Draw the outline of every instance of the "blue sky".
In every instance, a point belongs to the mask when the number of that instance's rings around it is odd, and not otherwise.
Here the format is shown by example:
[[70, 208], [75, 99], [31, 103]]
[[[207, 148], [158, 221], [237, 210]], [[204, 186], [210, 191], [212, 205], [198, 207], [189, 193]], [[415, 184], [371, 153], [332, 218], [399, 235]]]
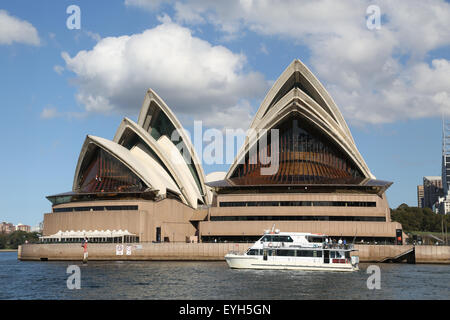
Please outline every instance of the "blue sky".
[[[202, 120], [208, 127], [241, 127], [246, 128], [271, 84], [295, 58], [302, 60], [331, 93], [349, 125], [357, 146], [376, 178], [395, 182], [386, 194], [392, 208], [404, 203], [416, 205], [416, 187], [425, 175], [440, 175], [442, 132], [440, 115], [450, 113], [450, 8], [447, 1], [433, 1], [424, 9], [421, 1], [377, 2], [384, 17], [380, 30], [369, 30], [366, 25], [366, 8], [374, 2], [284, 1], [269, 7], [248, 2], [211, 3], [207, 1], [27, 1], [2, 1], [0, 8], [0, 102], [2, 113], [2, 172], [0, 220], [36, 225], [52, 207], [45, 196], [71, 190], [78, 153], [87, 134], [112, 139], [123, 116], [136, 120], [147, 87], [154, 88], [176, 113], [187, 129], [192, 128], [192, 120]], [[68, 30], [66, 8], [74, 3], [81, 8], [81, 30]], [[205, 173], [227, 169], [229, 165], [204, 165]], [[119, 57], [120, 48], [127, 54]]]

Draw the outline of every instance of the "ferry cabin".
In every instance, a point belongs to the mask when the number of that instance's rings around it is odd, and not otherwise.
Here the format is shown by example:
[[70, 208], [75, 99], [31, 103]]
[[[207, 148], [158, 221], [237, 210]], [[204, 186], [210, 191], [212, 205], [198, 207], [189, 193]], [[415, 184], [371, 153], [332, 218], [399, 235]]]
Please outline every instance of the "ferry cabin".
[[300, 258], [304, 258], [309, 261], [316, 263], [350, 263], [351, 260], [350, 251], [344, 251], [337, 249], [321, 249], [305, 248], [301, 249], [281, 248], [276, 248], [254, 249], [251, 248], [247, 251], [247, 255], [252, 256], [263, 256], [263, 260], [268, 260], [270, 257], [287, 258], [288, 261], [290, 257]]
[[327, 244], [325, 235], [316, 234], [294, 233], [287, 233], [283, 234], [278, 232], [277, 234], [266, 234], [259, 240], [247, 251], [246, 255], [251, 256], [262, 256], [264, 260], [273, 260], [269, 257], [277, 257], [276, 259], [280, 261], [283, 260], [289, 261], [293, 258], [307, 261], [318, 264], [322, 263], [326, 264], [333, 263], [351, 263], [351, 257], [352, 245]]

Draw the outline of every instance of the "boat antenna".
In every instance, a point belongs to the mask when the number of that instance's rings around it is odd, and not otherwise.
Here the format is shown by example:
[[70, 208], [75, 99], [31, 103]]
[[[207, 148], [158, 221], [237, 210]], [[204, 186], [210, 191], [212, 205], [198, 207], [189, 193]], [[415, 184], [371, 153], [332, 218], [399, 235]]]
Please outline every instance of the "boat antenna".
[[272, 234], [274, 232], [275, 224], [274, 223], [271, 230]]
[[355, 244], [355, 241], [357, 233], [357, 227], [355, 233], [352, 243], [353, 244]]

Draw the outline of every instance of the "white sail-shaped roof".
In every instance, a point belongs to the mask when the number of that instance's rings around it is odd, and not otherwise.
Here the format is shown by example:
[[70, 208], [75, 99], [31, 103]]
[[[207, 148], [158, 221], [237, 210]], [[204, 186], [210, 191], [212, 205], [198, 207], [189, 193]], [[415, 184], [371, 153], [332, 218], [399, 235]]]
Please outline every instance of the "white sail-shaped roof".
[[192, 207], [196, 208], [198, 201], [205, 202], [204, 197], [200, 192], [183, 157], [179, 152], [177, 148], [167, 136], [161, 136], [157, 142], [159, 147], [164, 153], [170, 157], [173, 166], [181, 179], [182, 183], [182, 189], [186, 192], [189, 202]]
[[119, 161], [144, 182], [146, 186], [161, 195], [165, 195], [168, 189], [177, 194], [181, 194], [180, 190], [170, 176], [166, 172], [162, 166], [155, 161], [138, 146], [131, 151], [112, 141], [102, 138], [88, 135], [85, 141], [80, 154], [75, 173], [73, 188], [75, 192], [79, 186], [80, 170], [85, 157], [89, 155], [89, 150], [94, 150], [88, 147], [92, 144], [102, 149]]
[[[121, 174], [122, 176], [133, 177], [138, 185], [143, 185], [137, 179], [141, 179], [146, 186], [161, 196], [166, 195], [168, 190], [177, 195], [181, 201], [195, 209], [200, 204], [209, 204], [211, 200], [210, 190], [206, 187], [204, 173], [196, 155], [193, 145], [176, 117], [160, 97], [150, 88], [147, 92], [137, 123], [127, 118], [123, 120], [117, 131], [113, 141], [92, 136], [87, 137], [79, 157], [73, 185], [73, 192], [81, 190], [80, 170], [82, 170], [83, 162], [90, 152], [97, 149], [89, 148], [92, 144], [105, 151], [129, 169], [134, 175]], [[98, 178], [94, 172], [95, 181], [90, 175], [89, 181], [94, 181], [88, 186], [82, 188], [85, 190], [93, 190], [97, 188], [102, 189], [105, 179]], [[174, 135], [177, 141], [171, 141]], [[126, 190], [126, 186], [120, 187]], [[119, 170], [127, 170], [123, 168]]]
[[349, 138], [353, 141], [351, 133], [343, 117], [333, 99], [320, 82], [314, 75], [300, 60], [296, 59], [289, 65], [275, 82], [265, 97], [258, 110], [251, 125], [251, 128], [257, 128], [259, 122], [265, 115], [270, 108], [281, 98], [294, 87], [298, 87], [299, 88], [308, 95], [309, 99], [313, 101], [329, 114], [336, 123], [343, 128]]
[[[323, 86], [305, 65], [298, 60], [294, 60], [290, 65], [277, 80], [267, 94], [256, 114], [250, 128], [252, 133], [256, 132], [259, 129], [271, 129], [285, 119], [288, 115], [297, 114], [301, 117], [307, 120], [323, 133], [331, 141], [341, 149], [344, 153], [356, 166], [366, 178], [375, 179], [358, 150], [351, 135], [350, 131], [342, 115], [331, 97]], [[243, 162], [244, 158], [250, 149], [259, 140], [258, 136], [253, 134], [248, 136], [228, 172], [226, 178], [231, 178], [238, 165]]]
[[206, 179], [205, 177], [206, 182], [211, 182], [225, 179], [227, 172], [218, 171], [216, 172], [212, 172], [206, 175]]
[[162, 189], [157, 189], [160, 190], [169, 189], [176, 192], [177, 194], [181, 193], [179, 188], [172, 178], [161, 166], [147, 151], [145, 147], [139, 144], [137, 144], [130, 149], [130, 153], [134, 156], [141, 161], [142, 164], [149, 168], [155, 168], [155, 170], [151, 170], [154, 175], [153, 180], [154, 178], [158, 185], [163, 186]]
[[[153, 161], [160, 163], [164, 168], [166, 174], [173, 178], [181, 193], [183, 202], [193, 207], [197, 206], [198, 200], [203, 202], [203, 198], [198, 189], [195, 181], [185, 161], [174, 144], [167, 137], [163, 135], [157, 140], [135, 122], [125, 117], [122, 122], [117, 131], [114, 140], [118, 144], [123, 145], [127, 143], [127, 139], [130, 132], [139, 137], [140, 141], [146, 145], [147, 154], [151, 149]], [[127, 146], [132, 149], [135, 147]]]
[[[162, 136], [166, 136], [173, 145], [175, 144], [170, 140], [175, 129], [184, 144], [183, 152], [187, 152], [188, 154], [182, 157], [188, 160], [186, 164], [195, 182], [197, 190], [202, 197], [202, 202], [206, 204], [209, 202], [208, 200], [203, 169], [196, 154], [194, 147], [178, 119], [162, 99], [151, 89], [149, 89], [146, 94], [138, 119], [138, 125], [141, 127], [157, 140]], [[180, 142], [174, 142], [178, 144]]]

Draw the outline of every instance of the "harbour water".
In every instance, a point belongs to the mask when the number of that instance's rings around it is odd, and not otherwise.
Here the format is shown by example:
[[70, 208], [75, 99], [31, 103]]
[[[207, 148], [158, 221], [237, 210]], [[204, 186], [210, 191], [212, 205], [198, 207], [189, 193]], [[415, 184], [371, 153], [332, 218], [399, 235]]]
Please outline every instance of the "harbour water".
[[[343, 299], [347, 300], [364, 299], [450, 299], [450, 265], [415, 264], [377, 264], [381, 271], [381, 289], [367, 289], [367, 280], [370, 274], [366, 273], [369, 264], [360, 264], [360, 271], [351, 273], [291, 271], [257, 270], [233, 270], [228, 268], [226, 262], [202, 262], [130, 261], [125, 262], [115, 261], [91, 261], [85, 266], [80, 261], [48, 262], [17, 261], [17, 252], [0, 252], [0, 299], [164, 299], [260, 299], [264, 300], [293, 299]], [[79, 265], [81, 273], [81, 289], [67, 289], [67, 280], [70, 275], [66, 273], [68, 265]]]

